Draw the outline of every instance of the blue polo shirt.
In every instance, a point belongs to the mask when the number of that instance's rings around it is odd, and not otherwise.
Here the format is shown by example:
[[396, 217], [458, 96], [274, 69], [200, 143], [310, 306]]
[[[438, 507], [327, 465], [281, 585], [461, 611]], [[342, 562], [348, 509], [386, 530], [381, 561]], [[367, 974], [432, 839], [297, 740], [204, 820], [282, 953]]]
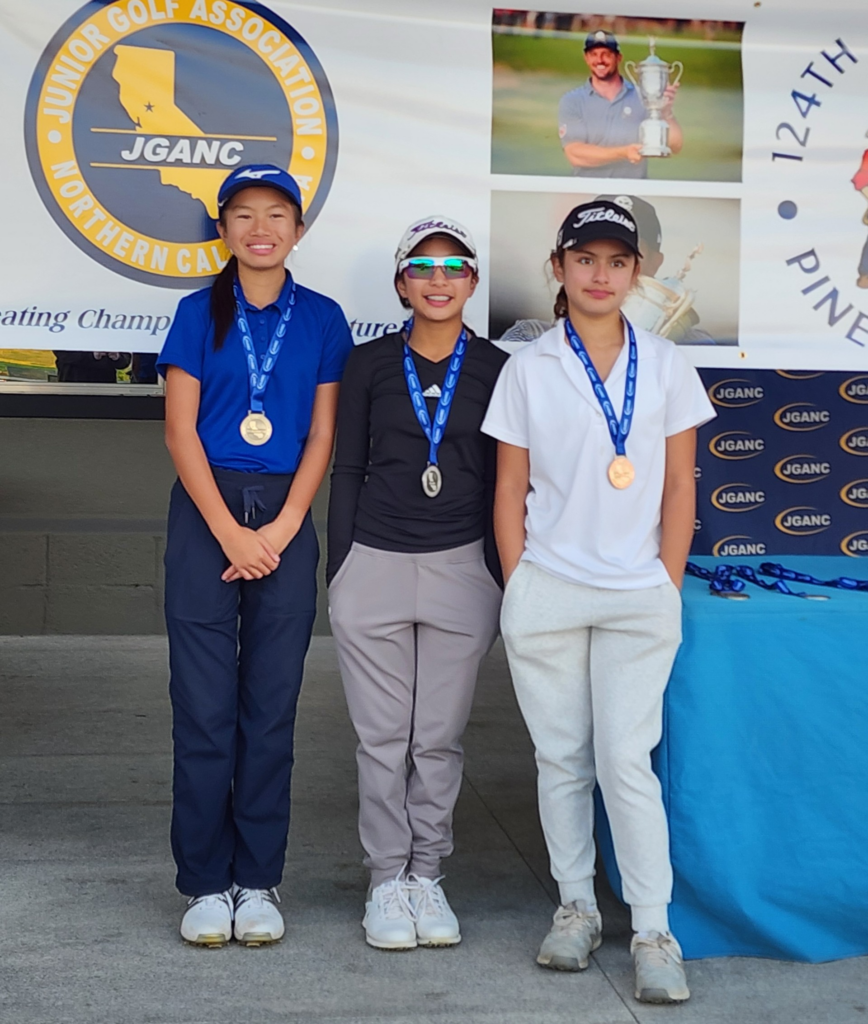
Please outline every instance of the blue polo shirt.
[[[565, 94], [559, 103], [559, 135], [563, 146], [575, 142], [610, 147], [632, 144], [639, 142], [639, 125], [647, 116], [644, 105], [634, 86], [625, 80], [618, 95], [611, 101], [600, 95], [588, 80], [585, 84]], [[643, 179], [647, 177], [647, 158], [634, 165], [625, 159], [591, 168], [573, 167], [573, 175], [585, 177], [610, 177]]]
[[[220, 350], [214, 351], [210, 306], [211, 288], [202, 289], [181, 300], [157, 363], [157, 369], [164, 377], [169, 366], [178, 366], [202, 383], [197, 429], [210, 464], [218, 467], [251, 472], [282, 474], [296, 471], [310, 428], [315, 391], [318, 385], [340, 381], [347, 357], [353, 346], [350, 330], [340, 306], [332, 299], [297, 284], [296, 303], [278, 359], [263, 399], [265, 412], [275, 428], [267, 444], [255, 447], [243, 441], [238, 428], [249, 410], [249, 385], [246, 358], [241, 338], [234, 321]], [[256, 354], [260, 361], [287, 306], [292, 286], [290, 274], [276, 302], [261, 310], [244, 300]]]

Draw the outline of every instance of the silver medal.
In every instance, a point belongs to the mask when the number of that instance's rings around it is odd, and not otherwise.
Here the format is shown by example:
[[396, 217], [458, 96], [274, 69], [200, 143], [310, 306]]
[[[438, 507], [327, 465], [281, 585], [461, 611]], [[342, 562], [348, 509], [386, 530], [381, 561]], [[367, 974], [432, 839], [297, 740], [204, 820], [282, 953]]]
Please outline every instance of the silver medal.
[[421, 477], [422, 487], [423, 491], [427, 497], [432, 498], [436, 497], [440, 493], [442, 486], [442, 475], [438, 466], [434, 464], [428, 464]]

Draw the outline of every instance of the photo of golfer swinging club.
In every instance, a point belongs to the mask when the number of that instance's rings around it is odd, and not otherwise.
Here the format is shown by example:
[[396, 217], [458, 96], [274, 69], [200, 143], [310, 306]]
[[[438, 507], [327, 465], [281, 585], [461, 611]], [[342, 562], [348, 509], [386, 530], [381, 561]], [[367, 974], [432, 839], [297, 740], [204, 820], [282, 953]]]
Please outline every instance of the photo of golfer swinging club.
[[732, 346], [738, 345], [740, 205], [737, 199], [638, 196], [624, 193], [557, 193], [501, 191], [492, 193], [491, 244], [490, 336], [504, 342], [532, 342], [554, 324], [553, 304], [558, 287], [548, 263], [550, 237], [573, 207], [598, 198], [617, 203], [636, 221], [642, 257], [638, 282], [621, 308], [632, 324], [667, 338], [677, 345]]
[[743, 114], [741, 46], [742, 22], [641, 18], [495, 9], [493, 20], [493, 90], [492, 173], [566, 175], [589, 178], [741, 181]]

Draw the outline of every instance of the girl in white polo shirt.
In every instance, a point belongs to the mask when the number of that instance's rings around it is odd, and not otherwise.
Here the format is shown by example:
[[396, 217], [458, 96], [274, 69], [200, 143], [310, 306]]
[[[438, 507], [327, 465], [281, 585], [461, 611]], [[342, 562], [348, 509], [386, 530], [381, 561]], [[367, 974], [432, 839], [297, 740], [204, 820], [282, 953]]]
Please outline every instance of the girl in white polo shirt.
[[506, 584], [501, 625], [517, 697], [536, 749], [541, 820], [561, 903], [536, 960], [545, 967], [575, 971], [587, 967], [589, 954], [600, 945], [602, 924], [594, 894], [593, 788], [599, 782], [608, 814], [626, 902], [631, 906], [637, 1000], [674, 1003], [689, 998], [680, 947], [669, 931], [668, 913], [672, 884], [667, 821], [650, 754], [661, 738], [663, 695], [681, 636], [681, 584], [694, 528], [696, 427], [715, 416], [698, 375], [675, 344], [630, 326], [619, 311], [639, 272], [638, 232], [628, 207], [600, 200], [575, 208], [563, 222], [551, 260], [555, 276], [562, 285], [555, 307], [557, 325], [511, 358], [501, 373], [482, 429], [499, 440], [495, 527]]

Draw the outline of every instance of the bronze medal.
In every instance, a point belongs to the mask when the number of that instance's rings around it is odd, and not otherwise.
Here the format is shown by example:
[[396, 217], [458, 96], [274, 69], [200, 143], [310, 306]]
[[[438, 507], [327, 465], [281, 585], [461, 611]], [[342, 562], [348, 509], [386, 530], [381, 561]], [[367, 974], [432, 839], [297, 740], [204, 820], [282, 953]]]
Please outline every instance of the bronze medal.
[[610, 464], [607, 471], [608, 478], [613, 487], [620, 490], [628, 488], [633, 482], [635, 478], [635, 470], [633, 465], [627, 457], [623, 455], [616, 455]]

